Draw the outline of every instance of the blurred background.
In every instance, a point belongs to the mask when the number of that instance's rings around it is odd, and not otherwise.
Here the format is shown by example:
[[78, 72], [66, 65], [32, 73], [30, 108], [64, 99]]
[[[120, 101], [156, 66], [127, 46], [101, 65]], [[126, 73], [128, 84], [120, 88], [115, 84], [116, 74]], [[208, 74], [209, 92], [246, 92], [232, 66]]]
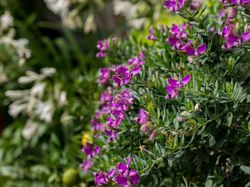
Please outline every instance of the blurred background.
[[79, 165], [82, 161], [81, 144], [82, 134], [89, 131], [89, 121], [96, 107], [99, 96], [99, 90], [96, 80], [98, 69], [105, 64], [95, 57], [97, 41], [109, 37], [126, 38], [132, 31], [148, 32], [149, 25], [159, 24], [168, 22], [168, 20], [175, 21], [172, 16], [161, 16], [162, 5], [161, 0], [37, 0], [0, 0], [0, 7], [0, 134], [0, 186], [8, 187], [47, 186], [93, 186], [90, 176], [83, 175]]

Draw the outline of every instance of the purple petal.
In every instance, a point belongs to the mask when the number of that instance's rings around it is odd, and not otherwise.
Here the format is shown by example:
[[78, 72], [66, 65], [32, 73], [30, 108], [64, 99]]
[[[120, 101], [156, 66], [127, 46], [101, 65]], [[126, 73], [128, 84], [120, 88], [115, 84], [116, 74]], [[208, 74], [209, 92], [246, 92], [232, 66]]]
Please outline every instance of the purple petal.
[[241, 37], [241, 38], [244, 43], [249, 41], [250, 39], [250, 32], [244, 32]]
[[129, 175], [130, 178], [133, 185], [135, 185], [139, 183], [139, 176], [136, 170], [130, 170]]
[[118, 174], [115, 178], [115, 181], [120, 185], [124, 187], [125, 186], [126, 186], [128, 181], [126, 177], [119, 175]]
[[200, 56], [198, 55], [203, 54], [206, 52], [207, 48], [206, 44], [202, 44], [197, 47], [197, 53], [199, 53], [195, 56]]
[[184, 86], [189, 83], [191, 79], [191, 75], [186, 75], [188, 76], [183, 77], [181, 81]]

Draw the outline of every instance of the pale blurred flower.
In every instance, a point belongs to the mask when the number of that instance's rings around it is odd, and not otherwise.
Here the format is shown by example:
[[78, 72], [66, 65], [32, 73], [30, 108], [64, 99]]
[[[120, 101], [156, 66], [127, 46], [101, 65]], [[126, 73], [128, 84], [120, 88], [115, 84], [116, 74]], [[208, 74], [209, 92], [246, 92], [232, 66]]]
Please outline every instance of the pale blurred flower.
[[44, 76], [49, 77], [55, 74], [56, 73], [56, 69], [54, 68], [43, 68], [42, 67], [41, 72]]
[[50, 10], [56, 14], [61, 16], [62, 17], [66, 17], [68, 15], [70, 6], [70, 1], [68, 0], [44, 0], [44, 1], [46, 5]]
[[7, 10], [0, 18], [0, 29], [3, 30], [7, 29], [11, 26], [13, 25], [13, 18], [9, 12]]
[[52, 120], [53, 115], [54, 111], [54, 105], [52, 101], [50, 100], [46, 101], [48, 102], [38, 102], [36, 107], [35, 112], [39, 117], [40, 119], [46, 121], [44, 122], [50, 123]]
[[35, 97], [40, 97], [38, 98], [42, 97], [42, 96], [44, 92], [45, 86], [46, 86], [45, 83], [38, 83], [34, 85], [31, 90], [31, 95]]
[[28, 120], [25, 125], [24, 129], [22, 131], [22, 135], [26, 140], [30, 140], [37, 130], [38, 128], [38, 123], [37, 123], [32, 120]]

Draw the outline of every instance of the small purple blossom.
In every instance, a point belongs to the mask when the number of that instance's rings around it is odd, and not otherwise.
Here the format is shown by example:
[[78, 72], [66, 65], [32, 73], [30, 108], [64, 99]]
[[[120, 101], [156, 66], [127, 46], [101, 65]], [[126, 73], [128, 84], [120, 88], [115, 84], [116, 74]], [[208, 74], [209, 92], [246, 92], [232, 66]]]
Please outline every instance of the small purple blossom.
[[112, 128], [116, 128], [121, 124], [122, 118], [115, 118], [115, 119], [109, 116], [108, 116], [106, 121], [106, 125]]
[[107, 51], [109, 48], [110, 47], [109, 44], [108, 40], [105, 39], [105, 40], [98, 41], [97, 45], [97, 49], [99, 49], [101, 51]]
[[154, 28], [150, 28], [149, 31], [149, 35], [147, 37], [148, 40], [156, 40], [155, 32]]
[[199, 45], [196, 49], [194, 54], [196, 55], [194, 56], [199, 56], [205, 53], [207, 49], [207, 45], [206, 44], [203, 44]]
[[184, 7], [186, 0], [166, 0], [164, 3], [164, 7], [168, 9], [173, 12], [181, 11], [180, 10]]
[[141, 56], [145, 54], [141, 53], [140, 52], [140, 56], [139, 58], [135, 57], [131, 58], [128, 60], [128, 64], [130, 65], [131, 73], [133, 76], [139, 74], [141, 71], [141, 66], [145, 64], [145, 61], [144, 63], [143, 58], [146, 58], [143, 56]]
[[106, 52], [110, 48], [109, 41], [105, 39], [106, 40], [102, 40], [98, 41], [97, 45], [97, 49], [100, 51], [96, 54], [96, 57], [101, 58], [105, 57], [107, 55]]
[[116, 167], [116, 172], [117, 172], [114, 180], [120, 185], [124, 187], [129, 187], [133, 185], [135, 185], [139, 183], [139, 176], [136, 170], [130, 169], [130, 167], [131, 159], [128, 159], [127, 163], [120, 162]]
[[87, 143], [84, 147], [83, 145], [82, 152], [84, 152], [87, 156], [88, 158], [92, 158], [96, 156], [96, 155], [100, 153], [100, 147], [98, 146], [92, 145], [94, 144]]
[[106, 129], [105, 131], [108, 136], [108, 142], [112, 142], [118, 138], [118, 132], [116, 130], [112, 130]]
[[84, 173], [85, 173], [90, 169], [92, 165], [91, 160], [87, 159], [87, 160], [80, 164], [80, 168], [82, 168]]
[[168, 99], [173, 99], [177, 97], [179, 93], [179, 88], [183, 88], [185, 85], [189, 83], [191, 79], [191, 75], [188, 75], [184, 77], [179, 81], [174, 79], [168, 79], [168, 84], [166, 86], [166, 90], [168, 93], [165, 98]]
[[98, 80], [99, 85], [104, 85], [108, 84], [110, 76], [110, 69], [106, 67], [105, 68], [101, 68], [100, 70], [100, 74]]
[[91, 121], [92, 129], [95, 131], [103, 131], [104, 129], [104, 124], [99, 122], [97, 118], [95, 116]]
[[103, 172], [97, 172], [99, 173], [94, 173], [95, 181], [96, 186], [101, 186], [109, 183], [109, 181], [107, 173]]
[[218, 33], [224, 38], [224, 43], [222, 47], [222, 48], [229, 49], [233, 47], [237, 47], [241, 45], [242, 41], [242, 37], [240, 37], [235, 34], [236, 30], [236, 26], [233, 24], [228, 25], [224, 26], [221, 32]]
[[104, 58], [106, 55], [106, 53], [102, 51], [98, 52], [96, 54], [97, 59], [98, 58]]
[[250, 39], [250, 32], [245, 32], [241, 35], [241, 39], [243, 43], [245, 43], [249, 41]]
[[138, 115], [135, 120], [136, 120], [137, 123], [141, 125], [143, 125], [149, 122], [149, 118], [148, 111], [147, 113], [144, 109], [140, 109]]
[[[170, 33], [169, 36], [167, 40], [170, 46], [171, 46], [176, 50], [180, 50], [180, 51], [185, 53], [190, 56], [194, 56], [192, 55], [199, 56], [205, 53], [206, 49], [207, 49], [206, 44], [201, 44], [196, 48], [194, 48], [192, 42], [189, 40], [187, 40], [188, 35], [187, 32], [187, 26], [186, 24], [176, 25], [174, 23], [170, 29]], [[176, 94], [176, 92], [172, 89], [171, 89], [173, 94]], [[190, 28], [192, 27], [190, 24]]]
[[121, 66], [117, 66], [114, 71], [115, 75], [112, 78], [114, 82], [115, 86], [121, 86], [125, 84], [128, 84], [130, 81], [132, 77], [131, 71], [129, 69], [126, 65], [119, 65]]
[[246, 6], [250, 4], [250, 0], [220, 0], [220, 2], [226, 5], [230, 5], [231, 3], [231, 5], [242, 6]]

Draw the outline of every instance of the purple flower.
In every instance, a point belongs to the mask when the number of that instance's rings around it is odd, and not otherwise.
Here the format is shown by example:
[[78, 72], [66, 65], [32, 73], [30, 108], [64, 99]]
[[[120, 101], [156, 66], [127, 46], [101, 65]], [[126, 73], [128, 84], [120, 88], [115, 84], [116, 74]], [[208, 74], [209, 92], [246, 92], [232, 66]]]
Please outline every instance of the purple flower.
[[245, 32], [241, 35], [241, 39], [243, 43], [248, 42], [250, 39], [250, 32]]
[[103, 91], [101, 95], [100, 103], [101, 107], [103, 105], [105, 105], [110, 102], [113, 98], [113, 95], [112, 90], [109, 86], [109, 88], [106, 89], [108, 90]]
[[106, 56], [106, 53], [102, 51], [101, 51], [97, 53], [96, 54], [97, 59], [98, 58], [102, 58]]
[[184, 77], [181, 79], [182, 80], [178, 82], [178, 87], [182, 88], [187, 84], [189, 83], [191, 79], [191, 75], [188, 75]]
[[109, 48], [110, 47], [109, 44], [108, 40], [104, 39], [106, 40], [102, 40], [98, 41], [97, 46], [97, 48], [101, 51], [107, 51]]
[[108, 83], [109, 82], [110, 74], [110, 69], [106, 67], [105, 68], [101, 68], [100, 70], [100, 74], [98, 80], [99, 85], [104, 85]]
[[164, 3], [164, 7], [168, 9], [173, 12], [176, 12], [180, 10], [184, 7], [186, 0], [166, 0]]
[[114, 82], [115, 86], [121, 86], [125, 84], [128, 84], [130, 82], [132, 75], [129, 69], [126, 65], [119, 65], [121, 66], [117, 66], [114, 71], [115, 75], [112, 78]]
[[244, 6], [248, 6], [246, 5], [250, 4], [250, 0], [221, 0], [219, 1], [226, 5], [233, 4], [231, 5]]
[[82, 168], [84, 173], [85, 173], [89, 170], [92, 165], [91, 160], [87, 159], [89, 160], [84, 161], [81, 165], [80, 163], [80, 168]]
[[108, 40], [101, 40], [100, 41], [99, 40], [97, 44], [97, 48], [99, 51], [96, 55], [96, 57], [101, 58], [105, 57], [106, 55], [106, 51], [109, 50], [110, 47], [109, 42]]
[[166, 90], [168, 93], [165, 98], [168, 99], [173, 99], [178, 96], [179, 92], [179, 88], [183, 88], [185, 85], [189, 83], [191, 79], [191, 75], [188, 75], [184, 77], [179, 81], [174, 79], [170, 79], [168, 80], [168, 84], [166, 86]]
[[119, 118], [115, 119], [109, 116], [108, 118], [107, 116], [106, 125], [112, 128], [117, 128], [120, 124], [122, 120], [122, 118]]
[[148, 40], [156, 40], [154, 28], [150, 28], [149, 33], [149, 35], [147, 37]]
[[205, 53], [207, 49], [207, 45], [206, 44], [202, 44], [200, 45], [199, 45], [195, 51], [195, 56], [199, 56]]
[[95, 146], [92, 144], [87, 143], [84, 147], [83, 145], [82, 152], [83, 152], [88, 156], [86, 157], [91, 158], [96, 157], [94, 156], [100, 153], [100, 148], [99, 146]]
[[145, 54], [143, 52], [139, 52], [139, 59], [141, 60], [145, 59]]
[[224, 26], [222, 30], [219, 34], [223, 37], [225, 41], [222, 47], [223, 48], [230, 49], [230, 48], [239, 46], [241, 43], [241, 37], [234, 35], [236, 26], [233, 24], [231, 24], [227, 26]]
[[149, 119], [148, 112], [147, 113], [144, 109], [140, 109], [139, 112], [137, 119], [136, 117], [136, 122], [141, 125], [143, 125], [147, 123], [148, 123]]
[[109, 180], [107, 174], [108, 173], [102, 172], [97, 172], [99, 173], [94, 173], [95, 181], [96, 186], [101, 186], [107, 184], [108, 184]]
[[139, 183], [139, 176], [136, 170], [130, 169], [130, 164], [131, 160], [129, 158], [126, 164], [122, 163], [122, 162], [117, 165], [116, 168], [117, 173], [114, 180], [120, 185], [124, 187], [129, 187], [133, 185], [135, 185]]
[[181, 48], [183, 52], [184, 52], [188, 55], [192, 55], [191, 56], [195, 54], [195, 50], [194, 49], [191, 45], [192, 45], [191, 41], [189, 41]]
[[178, 96], [179, 93], [177, 88], [167, 85], [166, 88], [167, 93], [168, 91], [168, 95], [165, 96], [166, 99], [173, 99]]
[[141, 69], [142, 68], [140, 67], [146, 63], [141, 59], [145, 58], [142, 56], [143, 52], [141, 55], [141, 56], [140, 58], [134, 57], [128, 60], [128, 64], [130, 65], [131, 73], [132, 75], [136, 75], [136, 74], [140, 73]]
[[108, 142], [112, 142], [118, 138], [118, 132], [114, 130], [110, 130], [106, 129], [105, 131], [108, 136]]
[[97, 118], [96, 117], [91, 120], [92, 129], [95, 131], [103, 131], [104, 129], [104, 124], [100, 123], [99, 122]]

